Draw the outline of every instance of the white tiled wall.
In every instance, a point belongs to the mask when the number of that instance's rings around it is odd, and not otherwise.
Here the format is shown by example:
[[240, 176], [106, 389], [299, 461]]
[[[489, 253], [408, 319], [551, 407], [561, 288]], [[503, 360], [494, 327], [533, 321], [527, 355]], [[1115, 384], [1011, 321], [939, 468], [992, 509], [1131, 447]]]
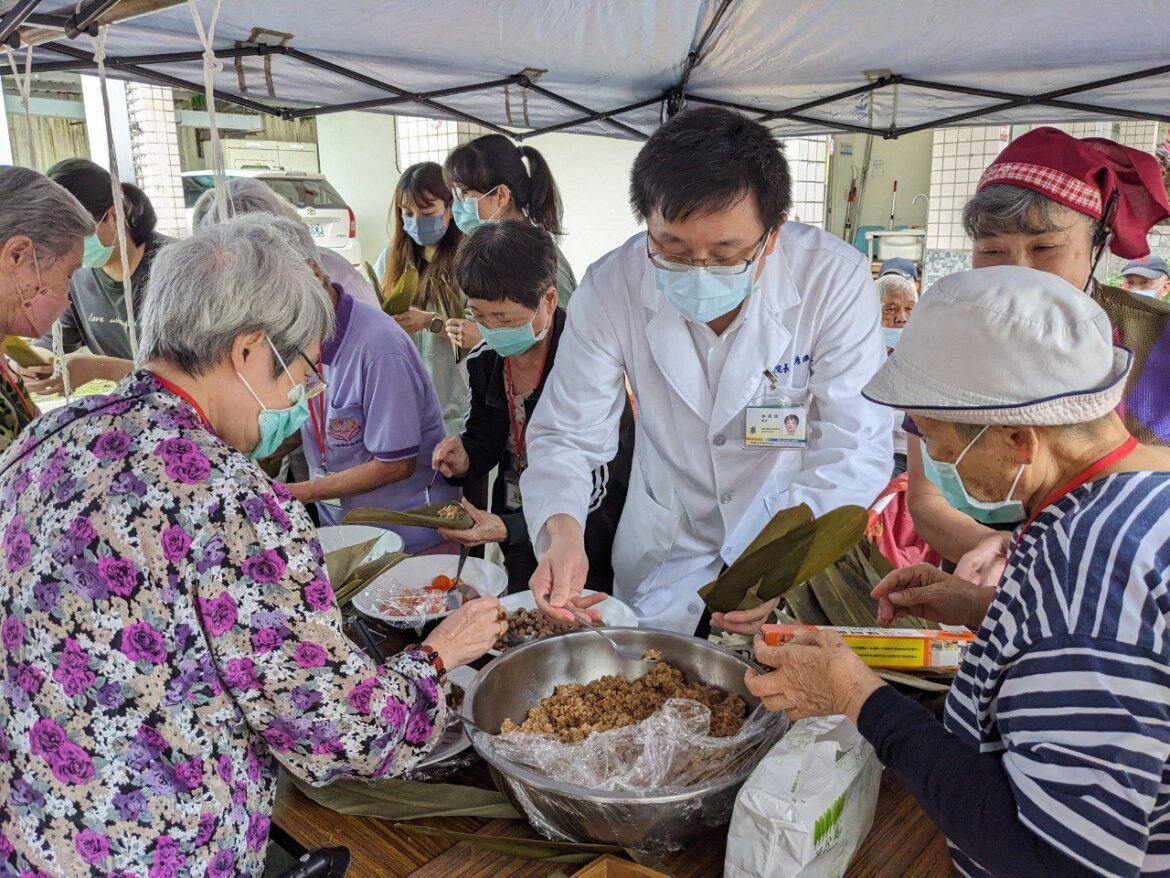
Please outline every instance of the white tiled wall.
[[129, 83], [126, 97], [131, 135], [131, 148], [134, 159], [136, 179], [151, 201], [158, 216], [158, 232], [169, 236], [182, 236], [188, 233], [181, 179], [181, 171], [175, 113], [171, 89], [143, 84]]
[[1115, 124], [1115, 135], [1113, 139], [1126, 146], [1153, 153], [1158, 142], [1159, 127], [1157, 122], [1149, 121], [1122, 121]]
[[792, 220], [823, 228], [825, 220], [826, 185], [829, 139], [827, 135], [812, 137], [787, 139], [784, 143], [784, 150], [790, 171], [792, 183], [792, 205], [788, 213]]
[[1010, 129], [1005, 126], [937, 129], [934, 134], [927, 232], [927, 250], [964, 250], [970, 247], [962, 227], [961, 218], [962, 208], [973, 193], [983, 170], [1006, 145], [1010, 137]]

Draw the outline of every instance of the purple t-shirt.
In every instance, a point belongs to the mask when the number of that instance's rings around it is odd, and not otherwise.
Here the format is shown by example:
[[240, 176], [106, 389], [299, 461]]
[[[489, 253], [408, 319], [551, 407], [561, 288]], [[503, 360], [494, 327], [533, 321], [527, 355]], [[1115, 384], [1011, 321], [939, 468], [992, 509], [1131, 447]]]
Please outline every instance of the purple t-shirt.
[[[324, 397], [325, 421], [322, 433], [324, 456], [311, 419], [302, 427], [302, 440], [312, 476], [340, 472], [371, 460], [392, 461], [418, 458], [412, 476], [363, 494], [343, 498], [340, 506], [318, 503], [322, 524], [338, 524], [342, 516], [355, 507], [372, 507], [403, 512], [425, 504], [424, 492], [434, 473], [430, 465], [434, 447], [446, 434], [439, 402], [413, 340], [390, 316], [352, 297], [339, 288], [335, 335], [321, 353], [327, 387]], [[404, 538], [409, 554], [424, 550], [442, 542], [434, 530], [396, 526], [391, 528]], [[459, 491], [438, 477], [430, 491], [432, 504], [457, 498]], [[314, 412], [321, 412], [319, 399], [309, 403]]]

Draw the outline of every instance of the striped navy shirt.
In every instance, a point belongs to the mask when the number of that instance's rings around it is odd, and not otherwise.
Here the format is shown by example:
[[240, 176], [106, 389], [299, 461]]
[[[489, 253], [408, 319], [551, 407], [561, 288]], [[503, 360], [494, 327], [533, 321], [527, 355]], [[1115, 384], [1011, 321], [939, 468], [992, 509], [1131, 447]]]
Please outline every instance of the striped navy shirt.
[[[966, 743], [984, 752], [1001, 752], [1022, 822], [1050, 845], [1101, 874], [1119, 876], [1170, 876], [1170, 645], [1170, 473], [1120, 473], [1078, 488], [1042, 513], [1025, 533], [948, 698], [944, 725]], [[952, 845], [957, 871], [972, 878], [989, 873]]]

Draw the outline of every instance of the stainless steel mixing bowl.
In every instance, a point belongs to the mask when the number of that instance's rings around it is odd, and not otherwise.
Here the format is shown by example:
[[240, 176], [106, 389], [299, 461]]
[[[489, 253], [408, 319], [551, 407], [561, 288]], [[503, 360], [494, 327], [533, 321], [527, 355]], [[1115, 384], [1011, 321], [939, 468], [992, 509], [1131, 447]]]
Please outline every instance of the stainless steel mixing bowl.
[[[655, 852], [678, 847], [708, 828], [728, 823], [738, 790], [754, 766], [786, 729], [787, 722], [777, 722], [760, 744], [754, 756], [733, 773], [717, 781], [665, 795], [601, 792], [548, 778], [503, 758], [484, 743], [479, 732], [469, 735], [479, 755], [487, 761], [498, 786], [537, 829], [554, 838], [611, 843]], [[463, 709], [477, 725], [488, 731], [497, 732], [506, 718], [518, 722], [557, 686], [566, 683], [586, 683], [619, 671], [617, 658], [603, 639], [583, 630], [513, 648], [481, 670], [465, 695]], [[751, 710], [759, 702], [744, 687], [744, 673], [752, 665], [740, 656], [701, 639], [653, 629], [605, 628], [606, 632], [622, 645], [644, 650], [656, 649], [691, 680], [741, 695]]]

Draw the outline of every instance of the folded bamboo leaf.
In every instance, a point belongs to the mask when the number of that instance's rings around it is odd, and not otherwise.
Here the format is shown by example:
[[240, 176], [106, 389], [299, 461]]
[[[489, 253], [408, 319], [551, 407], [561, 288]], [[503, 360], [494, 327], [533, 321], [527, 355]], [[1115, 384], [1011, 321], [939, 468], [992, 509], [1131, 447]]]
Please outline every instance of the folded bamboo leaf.
[[481, 835], [406, 824], [395, 824], [395, 827], [405, 831], [461, 841], [476, 847], [520, 859], [553, 862], [587, 863], [601, 854], [623, 855], [626, 851], [621, 846], [570, 842], [560, 842], [541, 839], [528, 839]]
[[781, 512], [765, 530], [775, 527], [780, 535], [739, 560], [699, 592], [712, 611], [726, 612], [738, 608], [748, 590], [760, 582], [757, 595], [762, 602], [773, 599], [839, 560], [862, 538], [869, 514], [860, 507], [842, 507], [813, 520], [808, 507], [803, 505]]
[[523, 819], [500, 792], [468, 786], [426, 783], [402, 778], [392, 778], [372, 781], [340, 780], [323, 787], [315, 787], [286, 772], [294, 787], [318, 804], [342, 814], [397, 820], [411, 820], [432, 817], [470, 816], [503, 819]]
[[393, 289], [387, 294], [383, 293], [381, 285], [375, 281], [375, 288], [379, 290], [379, 296], [382, 302], [382, 308], [384, 312], [392, 316], [404, 313], [412, 306], [416, 297], [420, 280], [417, 270], [413, 268], [407, 268]]
[[836, 509], [808, 524], [800, 526], [768, 546], [765, 551], [774, 556], [774, 564], [763, 574], [763, 582], [758, 591], [759, 599], [767, 601], [779, 596], [832, 565], [853, 548], [863, 535], [868, 516], [867, 511], [860, 507], [848, 506]]
[[378, 542], [378, 537], [364, 542], [332, 551], [325, 554], [325, 564], [331, 583], [342, 584], [349, 578], [357, 567], [362, 564]]
[[784, 550], [790, 550], [788, 541], [794, 533], [813, 524], [814, 519], [810, 508], [804, 504], [781, 511], [766, 525], [744, 553], [714, 580], [698, 591], [712, 612], [728, 612], [738, 608], [749, 590], [757, 586], [774, 562], [777, 551], [776, 546], [782, 542]]
[[[425, 527], [434, 529], [445, 528], [455, 530], [465, 530], [474, 526], [474, 521], [458, 502], [453, 501], [401, 512], [364, 507], [351, 510], [343, 519], [344, 524], [369, 524]], [[454, 518], [446, 518], [439, 515], [439, 511], [448, 508], [456, 508], [460, 514]]]
[[388, 570], [409, 556], [401, 553], [392, 553], [358, 567], [335, 593], [336, 598], [339, 606], [351, 600], [366, 587]]

